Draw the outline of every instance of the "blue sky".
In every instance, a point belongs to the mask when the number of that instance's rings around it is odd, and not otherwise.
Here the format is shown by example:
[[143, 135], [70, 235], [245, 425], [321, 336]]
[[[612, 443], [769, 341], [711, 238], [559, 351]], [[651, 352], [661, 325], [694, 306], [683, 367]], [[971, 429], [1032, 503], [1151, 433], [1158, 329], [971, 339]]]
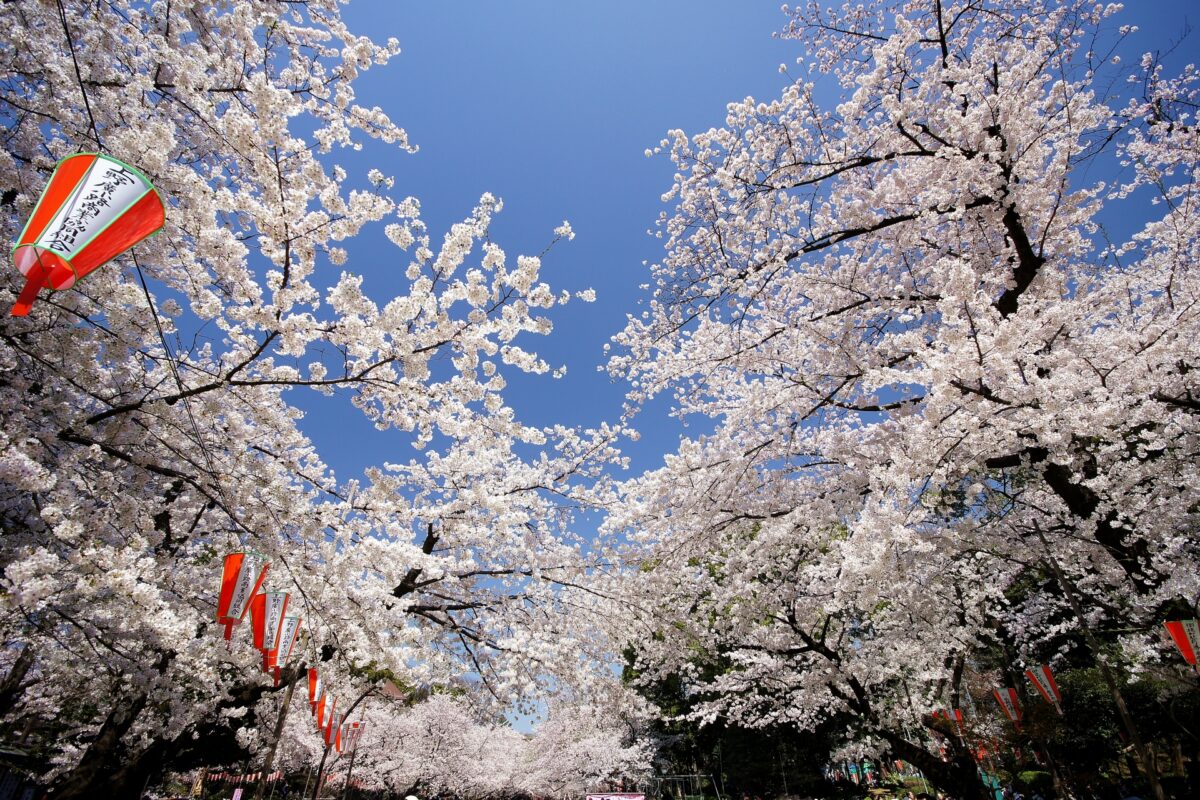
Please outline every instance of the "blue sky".
[[[635, 309], [649, 272], [642, 262], [659, 260], [662, 243], [646, 234], [663, 207], [659, 197], [670, 186], [671, 165], [667, 157], [648, 159], [642, 154], [673, 127], [693, 133], [722, 123], [726, 103], [749, 95], [764, 99], [776, 96], [788, 80], [776, 68], [801, 56], [798, 44], [771, 37], [786, 21], [776, 0], [361, 0], [353, 0], [344, 12], [351, 29], [381, 42], [395, 35], [404, 51], [386, 67], [368, 71], [358, 83], [359, 103], [383, 107], [421, 149], [415, 156], [370, 143], [361, 153], [335, 152], [330, 159], [360, 173], [373, 166], [396, 178], [396, 193], [417, 195], [435, 241], [488, 190], [506, 202], [492, 235], [509, 255], [540, 253], [561, 220], [570, 219], [578, 238], [555, 248], [545, 263], [545, 279], [556, 289], [596, 288], [599, 300], [593, 304], [574, 303], [555, 318], [555, 332], [533, 346], [554, 365], [567, 365], [567, 376], [556, 381], [547, 376], [510, 379], [510, 400], [526, 423], [592, 425], [619, 417], [624, 388], [595, 369], [603, 362], [603, 346]], [[356, 477], [365, 466], [412, 457], [401, 437], [380, 433], [343, 403], [300, 392], [290, 398], [311, 411], [304, 425], [341, 478]], [[1131, 0], [1119, 21], [1141, 26], [1126, 54], [1163, 47], [1181, 33], [1192, 4], [1186, 0]], [[405, 262], [376, 226], [350, 244], [348, 268], [365, 276], [367, 292], [383, 298]], [[637, 420], [644, 439], [628, 447], [636, 472], [657, 466], [680, 432], [657, 408]], [[1196, 52], [1194, 34], [1175, 60]]]

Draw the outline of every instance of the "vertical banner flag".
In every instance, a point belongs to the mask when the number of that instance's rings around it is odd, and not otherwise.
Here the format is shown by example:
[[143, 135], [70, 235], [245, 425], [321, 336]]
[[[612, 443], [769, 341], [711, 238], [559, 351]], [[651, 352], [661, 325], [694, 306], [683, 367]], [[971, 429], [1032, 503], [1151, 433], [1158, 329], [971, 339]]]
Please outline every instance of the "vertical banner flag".
[[284, 617], [290, 596], [285, 592], [274, 591], [256, 595], [251, 605], [254, 639], [254, 646], [263, 652], [263, 672], [270, 672], [274, 664], [282, 632]]
[[150, 180], [137, 169], [110, 156], [94, 153], [79, 153], [59, 162], [12, 252], [14, 263], [27, 280], [10, 314], [26, 317], [41, 288], [60, 290], [70, 288], [76, 281], [162, 228], [165, 222], [165, 206]]
[[1020, 724], [1021, 712], [1015, 688], [1007, 687], [1000, 689], [994, 689], [993, 693], [997, 701], [1008, 718], [1018, 728]]
[[1165, 625], [1176, 646], [1187, 663], [1198, 668], [1197, 655], [1200, 651], [1200, 624], [1195, 618], [1190, 620], [1168, 621]]
[[1032, 670], [1026, 670], [1025, 674], [1046, 700], [1052, 703], [1058, 713], [1062, 714], [1060, 691], [1048, 666], [1042, 665]]
[[260, 588], [266, 575], [268, 564], [262, 557], [252, 554], [239, 552], [227, 555], [224, 562], [223, 575], [217, 611], [217, 622], [225, 626], [224, 638], [228, 640], [232, 638], [233, 628], [243, 620], [247, 612], [251, 599]]

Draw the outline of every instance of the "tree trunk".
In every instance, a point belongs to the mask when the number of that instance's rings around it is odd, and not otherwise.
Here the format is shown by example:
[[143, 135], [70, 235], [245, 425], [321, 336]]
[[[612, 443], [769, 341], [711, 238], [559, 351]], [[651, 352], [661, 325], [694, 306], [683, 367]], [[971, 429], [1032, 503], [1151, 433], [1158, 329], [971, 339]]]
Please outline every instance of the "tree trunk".
[[[146, 695], [138, 695], [140, 700], [118, 729], [115, 717], [124, 704], [113, 710], [96, 739], [77, 767], [60, 777], [50, 789], [50, 800], [73, 800], [77, 798], [105, 798], [109, 800], [138, 800], [151, 779], [180, 761], [181, 757], [199, 761], [201, 766], [209, 766], [239, 755], [233, 730], [215, 715], [185, 728], [175, 739], [156, 741], [141, 751], [130, 752], [120, 740], [146, 705]], [[247, 685], [216, 707], [215, 711], [242, 705], [253, 706], [264, 693], [292, 687], [302, 674], [298, 669], [284, 670], [285, 682], [279, 687]], [[255, 724], [252, 712], [244, 721]]]
[[34, 662], [33, 648], [27, 645], [21, 652], [13, 664], [9, 673], [0, 684], [0, 717], [8, 716], [25, 688], [22, 683]]
[[321, 792], [322, 784], [326, 762], [330, 751], [330, 746], [326, 745], [317, 769], [316, 782], [311, 796], [311, 800], [317, 800]]
[[[144, 692], [120, 699], [108, 715], [95, 738], [76, 767], [60, 776], [50, 787], [49, 796], [55, 800], [81, 800], [103, 796], [115, 798], [127, 796], [111, 791], [118, 788], [110, 784], [110, 779], [120, 770], [121, 738], [130, 729], [147, 702], [147, 696]], [[104, 790], [96, 792], [102, 785]]]

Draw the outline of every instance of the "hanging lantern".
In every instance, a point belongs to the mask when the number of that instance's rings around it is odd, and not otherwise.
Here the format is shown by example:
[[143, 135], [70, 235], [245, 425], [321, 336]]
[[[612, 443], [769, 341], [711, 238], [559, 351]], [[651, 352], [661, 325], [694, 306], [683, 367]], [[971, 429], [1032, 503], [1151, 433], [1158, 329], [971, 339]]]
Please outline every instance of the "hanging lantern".
[[1187, 663], [1199, 669], [1197, 655], [1200, 651], [1200, 623], [1195, 619], [1172, 621], [1164, 623], [1176, 646]]
[[311, 709], [311, 713], [315, 713], [316, 704], [321, 684], [319, 673], [317, 668], [308, 668], [308, 675], [309, 699]]
[[326, 746], [333, 746], [339, 737], [341, 721], [345, 717], [344, 713], [335, 715], [331, 710], [330, 717], [324, 731], [324, 739]]
[[1016, 727], [1020, 728], [1021, 710], [1018, 701], [1016, 690], [1010, 687], [993, 690], [993, 694], [1005, 714]]
[[317, 725], [318, 729], [327, 729], [327, 722], [331, 720], [336, 707], [336, 698], [330, 698], [328, 693], [324, 693], [318, 701], [317, 706]]
[[1062, 716], [1061, 699], [1061, 694], [1049, 667], [1044, 664], [1032, 670], [1026, 670], [1025, 674], [1045, 699], [1053, 705], [1058, 713]]
[[316, 700], [313, 702], [311, 711], [313, 716], [319, 716], [318, 710], [326, 700], [327, 691], [323, 681], [319, 679], [317, 689]]
[[365, 722], [360, 722], [345, 723], [343, 734], [345, 738], [346, 747], [350, 752], [355, 751], [365, 726]]
[[233, 628], [244, 619], [252, 597], [258, 592], [266, 575], [268, 564], [262, 557], [240, 552], [226, 555], [217, 613], [218, 623], [225, 626], [224, 639], [231, 640]]
[[263, 671], [271, 673], [281, 637], [285, 614], [289, 598], [288, 593], [275, 591], [256, 595], [251, 603], [251, 612], [253, 627], [254, 646], [263, 652]]
[[954, 709], [947, 708], [942, 710], [934, 711], [934, 718], [942, 718], [946, 720], [955, 722], [961, 734], [964, 730], [963, 714], [961, 709], [954, 708]]
[[280, 664], [285, 665], [289, 661], [300, 631], [301, 623], [301, 618], [297, 616], [286, 616], [284, 620], [280, 638], [276, 663], [273, 667], [275, 682], [277, 686], [281, 678], [281, 671]]
[[41, 288], [60, 290], [70, 288], [76, 281], [162, 228], [165, 222], [165, 206], [149, 179], [136, 168], [104, 154], [82, 153], [65, 158], [59, 162], [13, 250], [14, 263], [26, 279], [26, 283], [11, 312], [13, 316], [27, 316]]

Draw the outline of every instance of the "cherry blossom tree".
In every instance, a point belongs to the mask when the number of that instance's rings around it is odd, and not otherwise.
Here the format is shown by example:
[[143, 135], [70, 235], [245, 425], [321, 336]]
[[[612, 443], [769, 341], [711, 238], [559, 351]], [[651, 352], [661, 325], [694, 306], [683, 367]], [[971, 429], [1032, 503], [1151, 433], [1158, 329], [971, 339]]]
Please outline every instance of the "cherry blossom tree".
[[[570, 531], [570, 513], [604, 465], [618, 458], [611, 444], [619, 430], [538, 429], [522, 424], [504, 398], [505, 374], [551, 372], [526, 341], [552, 331], [551, 311], [572, 299], [542, 282], [542, 255], [510, 257], [488, 234], [501, 201], [486, 194], [438, 241], [421, 220], [419, 200], [397, 194], [383, 171], [353, 174], [336, 164], [337, 152], [374, 139], [402, 153], [416, 149], [385, 112], [356, 102], [354, 79], [399, 53], [395, 40], [379, 45], [346, 29], [336, 0], [234, 3], [51, 0], [0, 4], [9, 44], [0, 56], [1, 183], [4, 233], [12, 242], [57, 160], [79, 150], [104, 150], [149, 174], [169, 205], [165, 230], [68, 291], [41, 297], [28, 318], [0, 321], [0, 496], [5, 686], [0, 709], [57, 797], [134, 796], [163, 767], [256, 762], [267, 745], [280, 691], [318, 664], [333, 690], [352, 697], [392, 680], [411, 687], [445, 685], [469, 673], [496, 708], [524, 702], [547, 686], [587, 679], [592, 641], [561, 614], [588, 558]], [[279, 688], [258, 673], [258, 655], [241, 636], [226, 650], [212, 624], [222, 555], [246, 547], [270, 559], [269, 586], [290, 592], [307, 636]], [[352, 481], [337, 478], [302, 429], [296, 392], [340, 397], [341, 407], [405, 438], [412, 450]], [[374, 223], [385, 227], [405, 289], [380, 300], [341, 244]], [[546, 237], [551, 244], [574, 236], [566, 223]], [[19, 277], [13, 270], [2, 286], [15, 295]]]
[[[657, 469], [627, 483], [608, 528], [627, 542], [626, 637], [638, 646], [638, 668], [648, 681], [680, 674], [690, 681], [699, 719], [809, 727], [845, 714], [848, 740], [890, 750], [960, 797], [981, 792], [967, 748], [952, 727], [933, 722], [932, 710], [958, 705], [965, 671], [985, 647], [1008, 646], [1013, 669], [1054, 659], [1053, 638], [1116, 620], [1133, 633], [1100, 658], [1153, 664], [1163, 652], [1158, 630], [1164, 613], [1197, 612], [1197, 314], [1197, 76], [1193, 68], [1168, 76], [1152, 56], [1124, 71], [1119, 6], [1077, 1], [881, 0], [832, 8], [813, 2], [791, 10], [786, 35], [804, 47], [797, 76], [775, 100], [731, 102], [724, 125], [692, 136], [673, 130], [661, 144], [678, 170], [659, 227], [667, 253], [653, 269], [653, 297], [617, 338], [609, 371], [630, 381], [631, 414], [655, 395], [671, 394], [678, 416], [699, 428]], [[1143, 766], [1154, 769], [1134, 731]]]
[[[355, 756], [353, 775], [367, 786], [399, 794], [436, 795], [470, 798], [499, 797], [518, 795], [569, 798], [627, 780], [632, 783], [645, 779], [649, 772], [651, 750], [648, 742], [639, 742], [620, 714], [579, 704], [558, 708], [531, 734], [524, 734], [496, 720], [471, 701], [470, 694], [438, 693], [405, 709], [376, 699], [362, 714], [367, 727]], [[305, 764], [306, 733], [287, 743], [288, 760]], [[348, 756], [344, 753], [333, 769], [343, 779], [348, 770]]]
[[582, 702], [557, 706], [529, 739], [525, 765], [517, 785], [526, 793], [534, 796], [575, 797], [599, 790], [616, 788], [625, 783], [635, 786], [649, 776], [655, 743], [643, 733], [629, 709], [619, 705], [593, 706]]

